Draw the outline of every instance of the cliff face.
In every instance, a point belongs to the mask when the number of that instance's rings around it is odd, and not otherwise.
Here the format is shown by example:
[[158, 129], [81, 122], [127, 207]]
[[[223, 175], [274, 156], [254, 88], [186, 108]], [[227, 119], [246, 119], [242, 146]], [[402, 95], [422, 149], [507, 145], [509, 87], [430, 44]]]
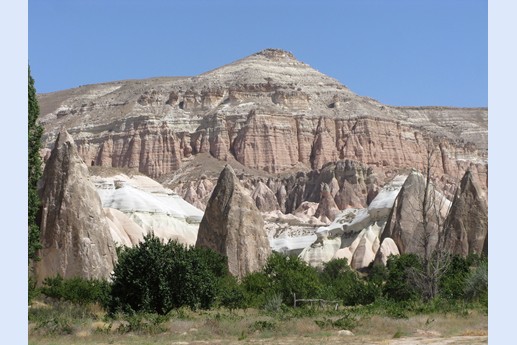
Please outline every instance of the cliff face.
[[79, 88], [41, 95], [39, 99], [47, 146], [51, 147], [58, 129], [63, 125], [75, 137], [79, 154], [90, 165], [135, 168], [152, 177], [174, 174], [197, 155], [207, 154], [221, 160], [237, 162], [248, 168], [273, 174], [295, 169], [301, 170], [320, 169], [327, 163], [343, 158], [367, 164], [380, 174], [407, 168], [422, 168], [429, 137], [439, 141], [440, 155], [435, 172], [441, 187], [453, 193], [453, 186], [466, 170], [471, 169], [475, 181], [485, 190], [487, 186], [487, 109], [470, 109], [435, 107], [394, 107], [383, 105], [374, 100], [356, 95], [336, 80], [322, 74], [294, 58], [292, 54], [280, 50], [268, 49], [196, 77], [133, 80], [85, 86]]

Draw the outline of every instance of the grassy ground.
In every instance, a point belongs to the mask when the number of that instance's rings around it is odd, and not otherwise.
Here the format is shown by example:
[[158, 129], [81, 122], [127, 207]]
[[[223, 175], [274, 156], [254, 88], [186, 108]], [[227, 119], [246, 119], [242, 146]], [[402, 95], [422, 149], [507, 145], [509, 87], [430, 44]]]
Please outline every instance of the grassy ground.
[[[29, 312], [29, 344], [86, 344], [237, 344], [388, 344], [396, 345], [413, 344], [486, 344], [488, 340], [488, 317], [485, 312], [474, 310], [464, 310], [460, 313], [436, 313], [407, 315], [396, 317], [366, 313], [361, 310], [317, 311], [300, 309], [296, 310], [289, 309], [273, 314], [253, 309], [231, 312], [225, 309], [195, 312], [187, 309], [176, 310], [166, 317], [159, 317], [155, 315], [142, 315], [131, 317], [119, 316], [113, 319], [107, 318], [103, 310], [97, 306], [78, 306], [65, 303], [55, 303], [51, 305], [40, 303], [34, 303]], [[353, 332], [353, 336], [340, 335], [339, 330], [348, 329]]]

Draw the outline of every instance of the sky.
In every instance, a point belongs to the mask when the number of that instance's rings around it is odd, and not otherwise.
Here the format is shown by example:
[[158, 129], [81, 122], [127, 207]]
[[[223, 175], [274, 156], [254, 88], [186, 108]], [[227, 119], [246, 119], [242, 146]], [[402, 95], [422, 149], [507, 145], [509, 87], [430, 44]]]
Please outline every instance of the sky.
[[469, 107], [488, 107], [488, 0], [382, 0], [332, 1], [317, 0], [275, 1], [193, 0], [189, 1], [141, 0], [28, 0], [28, 56], [37, 91], [45, 93], [101, 82], [162, 76], [193, 76], [232, 62], [266, 48], [280, 48], [292, 52], [297, 59], [338, 80], [357, 94], [374, 98], [386, 104], [403, 106], [430, 105]]

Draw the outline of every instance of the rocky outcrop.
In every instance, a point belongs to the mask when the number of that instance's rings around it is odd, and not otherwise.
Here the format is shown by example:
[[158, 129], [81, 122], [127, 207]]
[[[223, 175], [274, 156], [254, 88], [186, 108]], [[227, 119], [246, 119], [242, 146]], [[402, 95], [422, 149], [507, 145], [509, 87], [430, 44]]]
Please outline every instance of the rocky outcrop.
[[[430, 254], [435, 247], [440, 236], [443, 236], [443, 225], [451, 202], [435, 189], [432, 183], [429, 186], [427, 201], [424, 206], [424, 194], [426, 183], [424, 176], [416, 171], [412, 171], [406, 180], [396, 199], [388, 219], [381, 236], [381, 243], [385, 238], [390, 238], [396, 243], [397, 247], [401, 254], [412, 253], [423, 255], [426, 248]], [[424, 209], [426, 210], [427, 226], [424, 227], [423, 214]]]
[[383, 240], [378, 251], [377, 252], [374, 261], [377, 264], [381, 264], [385, 266], [387, 265], [387, 262], [390, 255], [400, 255], [399, 251], [395, 243], [392, 239], [388, 237]]
[[[324, 75], [298, 60], [290, 53], [275, 49], [268, 49], [201, 75], [185, 78], [161, 78], [125, 81], [86, 86], [39, 96], [46, 146], [51, 147], [58, 130], [63, 126], [75, 135], [79, 153], [88, 165], [135, 168], [153, 178], [175, 173], [197, 155], [208, 154], [220, 160], [230, 161], [234, 159], [248, 168], [277, 174], [304, 165], [302, 170], [319, 169], [336, 160], [350, 160], [370, 165], [379, 176], [414, 167], [421, 169], [430, 137], [439, 142], [440, 156], [435, 175], [436, 184], [452, 197], [457, 177], [469, 169], [482, 189], [487, 190], [487, 108], [410, 107], [392, 107], [355, 94], [336, 80]], [[358, 207], [361, 200], [349, 195], [349, 186], [340, 186], [342, 190], [336, 202], [339, 208]], [[295, 210], [304, 199], [290, 209]]]
[[195, 245], [199, 224], [203, 215], [202, 211], [196, 208], [171, 191], [165, 188], [157, 182], [146, 176], [140, 175], [128, 176], [123, 173], [109, 176], [91, 176], [108, 217], [115, 240], [127, 243], [126, 237], [130, 238], [130, 245], [137, 243], [148, 233], [153, 232], [155, 236], [165, 241], [174, 240], [187, 245]]
[[463, 177], [454, 198], [446, 223], [446, 247], [452, 253], [464, 256], [471, 254], [480, 254], [484, 251], [485, 241], [488, 235], [488, 209], [485, 195], [474, 180], [469, 170]]
[[399, 175], [383, 187], [367, 208], [356, 209], [352, 208], [342, 211], [330, 225], [321, 227], [316, 232], [317, 239], [300, 253], [300, 258], [312, 265], [317, 267], [334, 258], [346, 258], [353, 269], [360, 269], [366, 267], [374, 260], [380, 248], [380, 234], [384, 226], [399, 192], [406, 179], [406, 175]]
[[58, 136], [51, 154], [46, 164], [42, 179], [41, 198], [41, 238], [42, 248], [39, 253], [41, 260], [35, 263], [35, 272], [39, 283], [45, 278], [54, 276], [58, 274], [65, 278], [77, 277], [88, 278], [109, 278], [117, 258], [114, 244], [107, 221], [106, 221], [100, 199], [93, 184], [89, 180], [88, 168], [79, 155], [72, 138], [66, 131], [61, 131]]
[[143, 238], [146, 233], [140, 226], [130, 219], [127, 215], [120, 211], [116, 209], [110, 208], [105, 208], [104, 213], [108, 222], [110, 230], [113, 240], [118, 246], [122, 246], [131, 247], [143, 241]]
[[323, 184], [320, 201], [317, 209], [314, 215], [315, 217], [321, 219], [323, 222], [332, 221], [335, 219], [340, 210], [337, 206], [332, 196], [330, 188], [327, 184]]
[[263, 219], [253, 200], [242, 187], [231, 166], [227, 165], [220, 174], [217, 184], [210, 198], [200, 225], [196, 243], [196, 247], [204, 247], [209, 248], [227, 257], [229, 270], [231, 274], [240, 278], [251, 272], [256, 271], [262, 268], [271, 252], [269, 242], [264, 227]]
[[262, 212], [267, 212], [274, 211], [279, 209], [278, 201], [274, 193], [260, 180], [257, 185], [251, 195], [251, 196], [255, 203], [258, 209]]

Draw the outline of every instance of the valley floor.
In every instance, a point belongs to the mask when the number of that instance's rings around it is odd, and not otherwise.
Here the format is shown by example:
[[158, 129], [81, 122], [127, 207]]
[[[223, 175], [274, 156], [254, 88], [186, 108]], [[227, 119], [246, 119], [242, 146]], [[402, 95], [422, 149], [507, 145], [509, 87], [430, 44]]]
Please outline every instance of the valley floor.
[[357, 315], [357, 323], [352, 329], [353, 335], [340, 335], [340, 327], [321, 327], [318, 322], [338, 319], [341, 315], [317, 314], [310, 316], [294, 317], [269, 316], [256, 310], [239, 311], [232, 313], [226, 310], [214, 310], [206, 312], [195, 312], [189, 311], [185, 314], [179, 314], [160, 324], [142, 322], [131, 325], [126, 321], [101, 321], [103, 317], [87, 320], [75, 321], [60, 329], [63, 323], [56, 318], [49, 322], [29, 322], [29, 345], [91, 345], [96, 344], [149, 345], [154, 344], [159, 345], [236, 344], [268, 344], [299, 345], [342, 344], [405, 345], [416, 344], [443, 345], [468, 344], [473, 345], [488, 344], [488, 315], [480, 311], [472, 310], [462, 314], [454, 313], [441, 313], [412, 315], [407, 318], [398, 318], [376, 315]]

